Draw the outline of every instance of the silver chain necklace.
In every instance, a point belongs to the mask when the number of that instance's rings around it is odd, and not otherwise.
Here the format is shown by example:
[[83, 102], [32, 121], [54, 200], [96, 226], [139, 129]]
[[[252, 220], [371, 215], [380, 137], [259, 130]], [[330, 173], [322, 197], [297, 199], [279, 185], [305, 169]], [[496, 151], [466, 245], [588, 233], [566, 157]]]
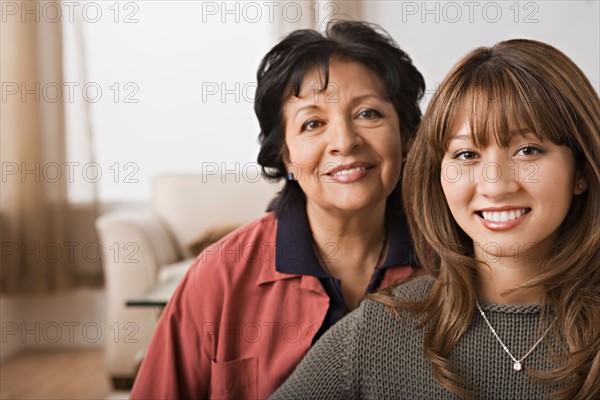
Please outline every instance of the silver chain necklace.
[[478, 301], [476, 299], [476, 305], [481, 315], [492, 332], [495, 337], [498, 341], [504, 350], [510, 357], [514, 361], [513, 368], [516, 371], [522, 371], [522, 363], [525, 358], [527, 358], [545, 337], [550, 330], [552, 326], [556, 320], [553, 321], [543, 334], [530, 349], [524, 356], [518, 359], [511, 353], [507, 347], [500, 338], [496, 331], [491, 324], [482, 309]]

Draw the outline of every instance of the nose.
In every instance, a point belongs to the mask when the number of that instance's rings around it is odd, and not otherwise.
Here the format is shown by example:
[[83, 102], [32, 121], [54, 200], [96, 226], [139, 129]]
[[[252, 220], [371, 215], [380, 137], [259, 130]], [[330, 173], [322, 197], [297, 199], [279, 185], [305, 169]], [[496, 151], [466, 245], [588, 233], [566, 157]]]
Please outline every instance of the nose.
[[328, 146], [330, 154], [342, 155], [346, 155], [351, 153], [362, 146], [364, 142], [362, 137], [352, 124], [352, 122], [345, 118], [338, 118], [330, 126], [330, 134]]
[[478, 168], [475, 178], [477, 182], [477, 192], [482, 195], [489, 198], [501, 198], [519, 191], [518, 171], [515, 171], [515, 167], [514, 163], [497, 159], [496, 160], [482, 163]]

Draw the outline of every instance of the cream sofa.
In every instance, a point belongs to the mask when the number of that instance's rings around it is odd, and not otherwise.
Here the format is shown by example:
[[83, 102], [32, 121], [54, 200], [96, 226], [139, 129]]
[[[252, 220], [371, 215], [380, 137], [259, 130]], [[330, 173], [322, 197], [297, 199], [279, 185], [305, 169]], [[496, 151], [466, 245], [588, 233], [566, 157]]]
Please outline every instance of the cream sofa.
[[230, 175], [160, 175], [154, 179], [150, 204], [147, 210], [117, 211], [104, 214], [97, 219], [96, 226], [102, 248], [104, 273], [107, 299], [106, 314], [106, 331], [111, 333], [105, 337], [105, 367], [116, 388], [131, 386], [145, 349], [150, 341], [161, 309], [149, 307], [126, 307], [126, 301], [140, 296], [157, 283], [171, 279], [181, 279], [195, 258], [188, 246], [205, 233], [216, 227], [240, 225], [262, 215], [268, 204], [281, 186], [261, 179]]

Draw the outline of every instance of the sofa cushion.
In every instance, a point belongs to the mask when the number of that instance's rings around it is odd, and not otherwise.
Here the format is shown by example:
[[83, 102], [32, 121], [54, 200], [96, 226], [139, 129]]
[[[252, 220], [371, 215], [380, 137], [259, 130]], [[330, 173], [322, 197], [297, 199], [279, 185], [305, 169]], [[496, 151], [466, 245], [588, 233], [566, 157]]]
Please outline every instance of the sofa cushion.
[[181, 261], [174, 263], [162, 266], [159, 270], [158, 277], [158, 282], [165, 282], [174, 279], [180, 281], [194, 262], [195, 258], [188, 258]]
[[238, 176], [234, 174], [221, 176], [217, 174], [208, 176], [196, 174], [161, 175], [155, 178], [153, 182], [152, 208], [170, 230], [177, 242], [184, 257], [190, 257], [194, 255], [187, 246], [208, 229], [213, 226], [244, 223], [263, 215], [270, 201], [282, 185], [269, 182], [261, 178]]
[[188, 248], [192, 254], [197, 255], [201, 253], [205, 248], [214, 243], [218, 241], [229, 233], [244, 224], [240, 223], [238, 224], [226, 224], [214, 226], [209, 228], [188, 245]]

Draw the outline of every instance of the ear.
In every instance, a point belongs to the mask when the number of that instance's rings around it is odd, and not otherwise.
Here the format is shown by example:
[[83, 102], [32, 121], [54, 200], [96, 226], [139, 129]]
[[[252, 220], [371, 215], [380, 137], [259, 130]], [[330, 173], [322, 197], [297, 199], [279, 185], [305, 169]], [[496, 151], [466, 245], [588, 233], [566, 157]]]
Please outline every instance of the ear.
[[585, 175], [586, 174], [581, 171], [580, 171], [576, 174], [574, 190], [574, 195], [580, 195], [584, 193], [588, 188], [588, 181]]
[[287, 168], [291, 162], [288, 148], [286, 144], [284, 143], [281, 148], [280, 153], [281, 158], [283, 162], [286, 167]]
[[289, 151], [286, 145], [284, 144], [280, 152], [281, 158], [285, 166], [286, 171], [288, 180], [297, 180], [300, 176], [299, 166], [290, 159]]

